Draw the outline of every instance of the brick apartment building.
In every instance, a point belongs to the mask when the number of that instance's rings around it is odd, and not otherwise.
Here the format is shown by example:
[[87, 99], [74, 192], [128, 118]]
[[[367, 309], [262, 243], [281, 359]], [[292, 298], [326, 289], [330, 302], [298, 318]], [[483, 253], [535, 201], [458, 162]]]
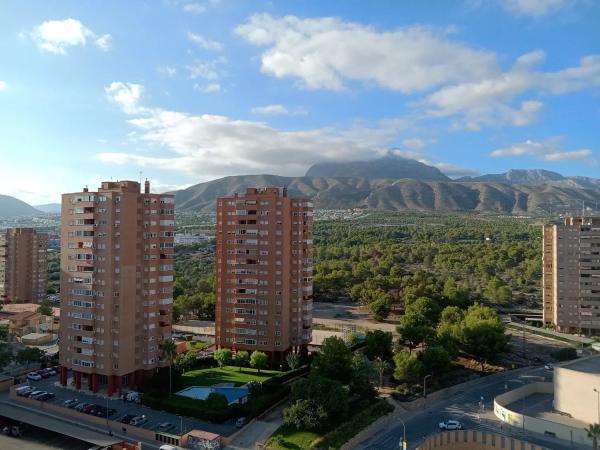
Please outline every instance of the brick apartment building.
[[47, 291], [47, 257], [48, 235], [43, 233], [37, 233], [35, 229], [29, 228], [13, 228], [0, 233], [0, 303], [7, 303], [15, 302], [38, 303], [44, 299]]
[[562, 224], [544, 225], [543, 230], [543, 318], [545, 323], [553, 324], [560, 331], [571, 333], [600, 334], [600, 217], [566, 217]]
[[84, 382], [94, 392], [105, 386], [108, 394], [119, 393], [126, 386], [133, 388], [149, 373], [162, 365], [159, 346], [171, 337], [173, 274], [174, 231], [174, 196], [166, 194], [151, 194], [148, 180], [142, 193], [140, 183], [132, 181], [102, 182], [97, 192], [89, 192], [87, 188], [77, 193], [63, 194], [61, 222], [61, 299], [60, 346], [61, 384], [67, 385], [67, 369], [72, 369], [74, 386], [79, 390]]
[[290, 198], [285, 188], [267, 187], [263, 188], [248, 188], [245, 194], [226, 198], [219, 198], [217, 202], [217, 224], [216, 277], [217, 297], [215, 330], [217, 347], [235, 350], [264, 351], [270, 355], [271, 364], [281, 364], [286, 353], [299, 350], [311, 341], [313, 286], [313, 202], [303, 198]]

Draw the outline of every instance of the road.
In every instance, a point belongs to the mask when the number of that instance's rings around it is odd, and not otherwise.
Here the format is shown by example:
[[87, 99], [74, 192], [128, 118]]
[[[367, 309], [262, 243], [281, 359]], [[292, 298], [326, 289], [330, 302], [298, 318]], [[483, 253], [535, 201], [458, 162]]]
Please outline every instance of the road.
[[[509, 430], [503, 425], [504, 430], [500, 430], [501, 422], [493, 415], [493, 401], [494, 397], [504, 392], [535, 381], [552, 381], [552, 373], [542, 367], [527, 370], [515, 375], [508, 372], [489, 381], [482, 380], [482, 384], [475, 388], [471, 388], [468, 392], [459, 392], [447, 399], [427, 405], [421, 410], [407, 413], [405, 422], [408, 447], [413, 448], [425, 437], [438, 431], [438, 423], [444, 420], [453, 419], [461, 421], [465, 429], [471, 429], [499, 432], [521, 438], [538, 445], [557, 450], [573, 450], [569, 445], [543, 436], [529, 433], [524, 435], [516, 430]], [[361, 443], [356, 449], [369, 450], [397, 450], [403, 434], [403, 427], [399, 420], [398, 425], [390, 428]], [[484, 409], [480, 409], [479, 402], [483, 396]]]

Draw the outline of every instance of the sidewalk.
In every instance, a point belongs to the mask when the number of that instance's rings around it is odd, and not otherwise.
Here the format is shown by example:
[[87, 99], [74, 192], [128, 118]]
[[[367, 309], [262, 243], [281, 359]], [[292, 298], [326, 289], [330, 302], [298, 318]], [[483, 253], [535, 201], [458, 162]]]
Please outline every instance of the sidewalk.
[[587, 344], [593, 343], [595, 341], [592, 339], [587, 337], [564, 333], [537, 327], [513, 321], [510, 321], [509, 325], [516, 328], [524, 329], [538, 335], [542, 336], [546, 336], [551, 339], [553, 337], [573, 342]]
[[283, 424], [283, 409], [287, 406], [287, 402], [285, 402], [272, 410], [263, 418], [257, 419], [250, 423], [242, 433], [233, 440], [234, 441], [224, 448], [224, 450], [255, 450], [257, 444], [264, 444], [269, 437]]

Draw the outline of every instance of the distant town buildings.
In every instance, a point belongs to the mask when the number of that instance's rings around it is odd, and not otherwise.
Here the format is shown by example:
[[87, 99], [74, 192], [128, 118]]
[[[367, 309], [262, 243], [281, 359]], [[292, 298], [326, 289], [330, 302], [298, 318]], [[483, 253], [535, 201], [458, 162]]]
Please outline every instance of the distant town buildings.
[[12, 228], [0, 233], [0, 303], [23, 302], [29, 302], [38, 303], [45, 298], [47, 287], [47, 250], [48, 234], [38, 233], [34, 228]]
[[207, 241], [211, 239], [211, 236], [206, 235], [202, 234], [182, 234], [180, 233], [175, 235], [175, 245], [187, 245], [194, 244]]
[[600, 333], [600, 217], [566, 217], [561, 225], [545, 225], [543, 229], [543, 318], [545, 323], [553, 324], [557, 330], [570, 333], [581, 333], [592, 335]]
[[289, 197], [286, 188], [267, 187], [263, 188], [248, 188], [245, 194], [226, 198], [219, 198], [217, 202], [217, 236], [216, 267], [217, 297], [215, 330], [217, 347], [251, 351], [259, 350], [270, 354], [272, 364], [282, 364], [285, 353], [291, 350], [297, 351], [311, 342], [313, 287], [313, 204], [309, 199]]
[[160, 357], [160, 345], [171, 337], [173, 280], [174, 224], [174, 196], [167, 194], [151, 194], [148, 180], [142, 193], [140, 183], [133, 181], [103, 182], [97, 193], [86, 190], [62, 195], [61, 254], [61, 309], [60, 342], [61, 384], [67, 385], [67, 369], [73, 369], [73, 383], [78, 390], [85, 383], [94, 393], [105, 386], [109, 396], [128, 386], [133, 388], [154, 369], [164, 364]]

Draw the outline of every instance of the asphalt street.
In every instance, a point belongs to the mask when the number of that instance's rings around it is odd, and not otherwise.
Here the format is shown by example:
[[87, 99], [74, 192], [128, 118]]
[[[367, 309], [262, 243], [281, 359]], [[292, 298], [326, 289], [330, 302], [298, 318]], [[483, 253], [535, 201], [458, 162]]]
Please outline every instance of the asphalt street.
[[[497, 377], [487, 383], [483, 379], [481, 385], [466, 392], [459, 392], [445, 400], [425, 405], [423, 410], [405, 414], [408, 418], [405, 422], [408, 448], [413, 448], [426, 437], [438, 431], [440, 422], [451, 419], [460, 421], [466, 430], [482, 430], [505, 434], [524, 439], [534, 444], [557, 450], [571, 450], [575, 448], [566, 443], [547, 437], [529, 433], [524, 434], [515, 429], [507, 429], [506, 424], [500, 429], [501, 422], [493, 414], [493, 400], [495, 396], [531, 382], [552, 380], [552, 372], [541, 367], [531, 369], [516, 375], [508, 372], [503, 376]], [[399, 420], [397, 425], [361, 443], [359, 448], [371, 450], [398, 450], [403, 434], [403, 426]]]

